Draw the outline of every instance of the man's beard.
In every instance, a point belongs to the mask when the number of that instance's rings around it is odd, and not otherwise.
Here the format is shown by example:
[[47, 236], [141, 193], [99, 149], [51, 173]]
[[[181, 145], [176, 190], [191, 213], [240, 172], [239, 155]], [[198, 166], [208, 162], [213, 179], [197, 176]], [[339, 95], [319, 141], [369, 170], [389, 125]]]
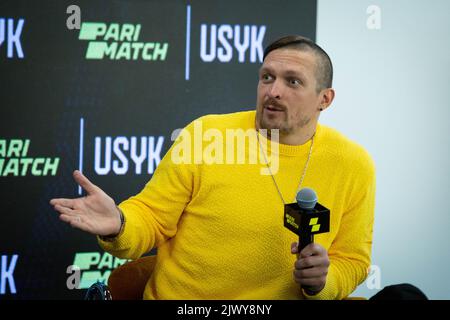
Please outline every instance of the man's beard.
[[[269, 133], [271, 129], [278, 129], [282, 133], [289, 133], [289, 127], [287, 122], [288, 118], [287, 109], [284, 105], [279, 104], [276, 99], [270, 98], [263, 102], [261, 107], [259, 109], [259, 113], [257, 116], [257, 120], [259, 125], [261, 129], [265, 129], [269, 131]], [[268, 119], [269, 115], [266, 113], [271, 112], [266, 109], [270, 105], [272, 109], [273, 107], [281, 113], [276, 116], [276, 119]]]
[[282, 134], [287, 134], [291, 132], [292, 131], [291, 129], [286, 122], [287, 122], [287, 118], [286, 120], [287, 115], [285, 113], [283, 119], [272, 119], [272, 120], [265, 118], [263, 114], [261, 114], [259, 124], [261, 129], [265, 129], [269, 132], [274, 129], [278, 129], [281, 135]]
[[288, 115], [287, 110], [285, 110], [283, 116], [276, 119], [267, 119], [267, 114], [265, 117], [264, 114], [265, 110], [263, 106], [260, 112], [257, 117], [258, 124], [260, 129], [266, 129], [270, 136], [270, 130], [274, 129], [278, 129], [280, 136], [284, 135], [288, 135], [295, 131], [296, 129], [300, 129], [306, 127], [310, 122], [312, 118], [304, 117], [302, 118], [297, 125], [290, 125], [288, 121]]

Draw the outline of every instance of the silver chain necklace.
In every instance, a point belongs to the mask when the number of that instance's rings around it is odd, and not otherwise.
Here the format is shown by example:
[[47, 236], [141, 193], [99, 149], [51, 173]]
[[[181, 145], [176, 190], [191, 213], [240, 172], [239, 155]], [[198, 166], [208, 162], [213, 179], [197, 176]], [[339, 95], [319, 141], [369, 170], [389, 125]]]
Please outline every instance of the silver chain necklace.
[[[264, 157], [265, 162], [279, 195], [284, 205], [286, 205], [286, 203], [283, 197], [279, 187], [271, 170], [265, 153], [262, 147], [262, 146], [261, 142], [259, 138], [259, 134], [258, 129], [256, 133], [257, 135], [257, 139], [262, 152]], [[300, 181], [299, 185], [298, 186], [296, 194], [300, 189], [304, 179], [311, 156], [314, 141], [315, 133], [314, 133], [311, 139], [311, 143], [307, 160], [306, 161]]]

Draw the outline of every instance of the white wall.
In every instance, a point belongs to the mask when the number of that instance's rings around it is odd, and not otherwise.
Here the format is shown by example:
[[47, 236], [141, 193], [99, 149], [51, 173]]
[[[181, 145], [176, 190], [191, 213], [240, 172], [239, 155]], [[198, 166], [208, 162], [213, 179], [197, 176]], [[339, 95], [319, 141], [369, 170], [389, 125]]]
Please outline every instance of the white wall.
[[[321, 122], [336, 128], [365, 147], [373, 157], [377, 168], [377, 189], [372, 264], [379, 266], [381, 273], [381, 288], [388, 285], [406, 282], [416, 285], [431, 299], [450, 299], [450, 151], [450, 105], [448, 95], [450, 84], [450, 0], [416, 0], [387, 0], [370, 1], [362, 0], [318, 0], [317, 42], [331, 55], [335, 69], [334, 87], [337, 93], [334, 103], [321, 117]], [[365, 12], [370, 5], [377, 5], [381, 10], [381, 30], [369, 30], [366, 23], [370, 15]], [[371, 289], [364, 282], [353, 295], [370, 297], [379, 290]]]

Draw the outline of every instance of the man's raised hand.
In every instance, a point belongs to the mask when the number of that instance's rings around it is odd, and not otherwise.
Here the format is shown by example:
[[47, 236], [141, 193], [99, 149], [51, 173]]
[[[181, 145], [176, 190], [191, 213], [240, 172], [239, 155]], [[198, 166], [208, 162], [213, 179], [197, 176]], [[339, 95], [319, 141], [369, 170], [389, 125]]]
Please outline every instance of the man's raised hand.
[[62, 198], [52, 199], [50, 203], [56, 211], [60, 213], [60, 219], [74, 227], [95, 235], [104, 236], [113, 236], [119, 233], [121, 225], [120, 212], [112, 198], [107, 195], [104, 191], [97, 186], [91, 183], [80, 171], [76, 170], [73, 174], [75, 181], [87, 192], [87, 196], [79, 198], [71, 199]]

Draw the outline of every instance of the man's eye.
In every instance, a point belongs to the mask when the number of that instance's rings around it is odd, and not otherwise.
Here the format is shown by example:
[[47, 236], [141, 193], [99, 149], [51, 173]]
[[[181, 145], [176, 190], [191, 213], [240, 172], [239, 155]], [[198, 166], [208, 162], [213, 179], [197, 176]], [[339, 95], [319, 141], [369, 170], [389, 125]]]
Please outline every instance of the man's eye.
[[263, 80], [268, 81], [272, 79], [272, 76], [268, 74], [264, 74], [262, 77]]
[[301, 84], [300, 80], [296, 79], [292, 79], [288, 82], [292, 85], [295, 85], [296, 86]]

